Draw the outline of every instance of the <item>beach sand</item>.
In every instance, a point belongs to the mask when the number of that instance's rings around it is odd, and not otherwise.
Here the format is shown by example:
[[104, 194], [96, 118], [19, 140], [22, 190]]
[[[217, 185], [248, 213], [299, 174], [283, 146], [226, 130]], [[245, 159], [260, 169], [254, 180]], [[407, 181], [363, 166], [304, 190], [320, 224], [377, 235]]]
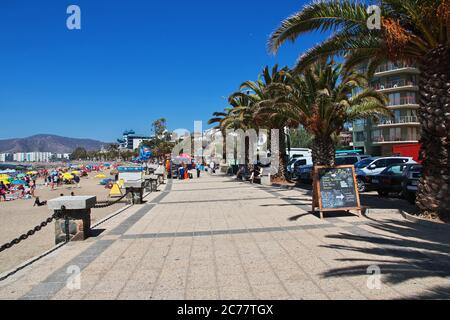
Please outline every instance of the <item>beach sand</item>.
[[[32, 229], [54, 213], [47, 206], [39, 207], [33, 207], [35, 199], [23, 200], [10, 201], [12, 202], [0, 202], [0, 245], [9, 242]], [[29, 238], [7, 250], [0, 253], [0, 273], [8, 271], [22, 263], [50, 249], [55, 245], [54, 240], [55, 230], [54, 221], [46, 227]], [[62, 186], [53, 191], [48, 187], [44, 186], [43, 178], [37, 181], [38, 186], [34, 194], [39, 197], [41, 201], [57, 198], [62, 193], [66, 196], [70, 195], [72, 191], [77, 195], [95, 195], [99, 201], [106, 200], [110, 191], [99, 184], [100, 179], [94, 178], [98, 173], [91, 172], [88, 177], [81, 179], [80, 189], [69, 186]], [[127, 204], [120, 203], [110, 207], [92, 210], [92, 224], [94, 224], [103, 218], [126, 205]], [[101, 172], [109, 178], [109, 171]]]

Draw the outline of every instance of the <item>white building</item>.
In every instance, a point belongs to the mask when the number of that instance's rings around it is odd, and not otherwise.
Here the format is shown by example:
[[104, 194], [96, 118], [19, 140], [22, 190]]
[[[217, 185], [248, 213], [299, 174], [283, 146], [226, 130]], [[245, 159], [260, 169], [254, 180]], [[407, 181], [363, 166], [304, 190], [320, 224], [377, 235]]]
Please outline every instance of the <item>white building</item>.
[[49, 152], [22, 152], [20, 153], [13, 153], [15, 154], [6, 153], [0, 154], [0, 162], [7, 162], [11, 161], [18, 162], [50, 162], [54, 156], [55, 157], [60, 160], [63, 159], [69, 159], [70, 154], [66, 153], [62, 154], [56, 154]]

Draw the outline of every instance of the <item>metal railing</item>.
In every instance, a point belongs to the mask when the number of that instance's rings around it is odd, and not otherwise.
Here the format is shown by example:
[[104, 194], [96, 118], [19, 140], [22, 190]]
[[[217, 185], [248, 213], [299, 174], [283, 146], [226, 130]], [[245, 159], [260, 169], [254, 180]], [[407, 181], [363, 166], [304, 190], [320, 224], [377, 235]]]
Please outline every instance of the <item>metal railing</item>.
[[415, 98], [413, 97], [407, 97], [403, 98], [400, 98], [399, 101], [391, 100], [389, 101], [388, 106], [404, 105], [408, 105], [417, 104], [417, 102]]
[[376, 143], [391, 142], [411, 141], [416, 141], [420, 140], [420, 137], [418, 135], [415, 135], [406, 137], [396, 136], [386, 136], [388, 137], [381, 136], [377, 136], [372, 138], [372, 141]]
[[406, 64], [407, 63], [393, 63], [389, 62], [380, 66], [376, 71], [378, 73], [396, 70], [398, 69], [409, 68], [415, 68], [415, 66]]
[[403, 80], [391, 81], [381, 83], [377, 83], [373, 85], [373, 88], [376, 90], [382, 90], [395, 88], [400, 87], [409, 86], [413, 86], [417, 85], [412, 81], [410, 80], [406, 80], [402, 79]]
[[383, 125], [398, 124], [415, 123], [419, 123], [418, 118], [417, 116], [401, 116], [401, 117], [390, 119], [380, 119], [378, 125]]

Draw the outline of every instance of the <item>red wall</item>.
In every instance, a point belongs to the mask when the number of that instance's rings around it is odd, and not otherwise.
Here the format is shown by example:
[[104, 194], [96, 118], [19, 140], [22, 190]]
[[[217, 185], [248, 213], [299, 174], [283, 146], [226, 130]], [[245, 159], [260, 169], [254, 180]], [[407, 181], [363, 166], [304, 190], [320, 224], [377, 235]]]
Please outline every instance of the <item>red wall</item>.
[[401, 156], [405, 156], [412, 157], [415, 161], [420, 163], [419, 158], [420, 148], [420, 144], [400, 144], [402, 145], [397, 145], [393, 146], [393, 154], [397, 154]]

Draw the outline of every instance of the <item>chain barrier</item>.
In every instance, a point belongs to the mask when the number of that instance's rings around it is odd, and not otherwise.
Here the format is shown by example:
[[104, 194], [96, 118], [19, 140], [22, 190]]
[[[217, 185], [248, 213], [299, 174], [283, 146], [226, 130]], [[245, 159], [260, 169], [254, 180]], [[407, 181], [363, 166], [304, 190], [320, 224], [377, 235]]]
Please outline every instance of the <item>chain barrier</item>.
[[[67, 209], [63, 206], [60, 210], [55, 211], [55, 213], [40, 224], [36, 226], [36, 227], [7, 243], [3, 244], [0, 248], [0, 253], [18, 244], [32, 236], [37, 232], [38, 232], [44, 228], [49, 224], [55, 220], [64, 216], [63, 212]], [[118, 203], [124, 199], [132, 191], [127, 191], [124, 195], [117, 199], [113, 201], [97, 201], [93, 209], [106, 208], [112, 206]], [[159, 185], [159, 183], [156, 184]]]
[[0, 247], [0, 253], [18, 244], [32, 236], [37, 232], [44, 228], [54, 220], [63, 216], [63, 211], [64, 213], [65, 209], [63, 206], [60, 210], [56, 211], [54, 214], [37, 226], [26, 233], [25, 233]]
[[105, 208], [109, 207], [118, 203], [124, 199], [130, 192], [131, 191], [129, 191], [124, 194], [124, 195], [117, 199], [113, 201], [97, 201], [95, 206], [93, 207], [94, 209]]

